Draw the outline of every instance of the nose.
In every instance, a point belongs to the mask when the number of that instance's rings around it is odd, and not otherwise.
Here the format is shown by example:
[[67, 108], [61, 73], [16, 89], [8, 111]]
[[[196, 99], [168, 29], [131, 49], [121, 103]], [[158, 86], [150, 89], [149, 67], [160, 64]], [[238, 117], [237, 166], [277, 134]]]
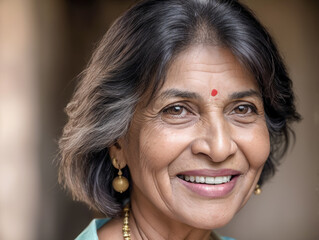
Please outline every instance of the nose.
[[238, 147], [236, 143], [233, 138], [230, 127], [228, 126], [227, 122], [220, 120], [215, 120], [210, 123], [203, 126], [201, 132], [202, 132], [192, 143], [191, 149], [193, 154], [198, 155], [205, 155], [209, 157], [213, 162], [221, 162], [226, 160], [236, 153]]

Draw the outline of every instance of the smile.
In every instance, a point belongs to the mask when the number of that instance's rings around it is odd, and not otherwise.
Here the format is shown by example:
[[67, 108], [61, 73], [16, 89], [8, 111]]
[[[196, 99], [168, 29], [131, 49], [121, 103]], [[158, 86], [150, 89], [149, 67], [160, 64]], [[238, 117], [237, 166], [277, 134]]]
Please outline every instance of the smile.
[[223, 184], [229, 182], [231, 182], [230, 181], [232, 177], [231, 175], [225, 176], [212, 177], [206, 176], [196, 176], [182, 175], [178, 175], [179, 178], [183, 180], [188, 182], [205, 184], [216, 185]]
[[234, 189], [239, 178], [243, 174], [239, 171], [230, 169], [210, 170], [212, 169], [201, 169], [199, 170], [194, 170], [181, 172], [177, 174], [177, 178], [182, 185], [187, 189], [192, 192], [203, 197], [207, 198], [216, 198], [227, 197]]

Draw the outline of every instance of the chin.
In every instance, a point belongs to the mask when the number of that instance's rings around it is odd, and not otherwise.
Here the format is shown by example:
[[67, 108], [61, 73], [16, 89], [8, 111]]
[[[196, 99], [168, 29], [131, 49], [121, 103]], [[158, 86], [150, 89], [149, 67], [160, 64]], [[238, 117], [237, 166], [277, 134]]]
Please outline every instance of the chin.
[[191, 225], [191, 226], [195, 228], [202, 229], [208, 229], [206, 230], [217, 229], [223, 227], [229, 223], [232, 219], [234, 217], [224, 217], [226, 218], [221, 218], [212, 220], [208, 220], [194, 223], [193, 221]]
[[[216, 213], [208, 216], [207, 215], [207, 211], [204, 215], [203, 213], [196, 216], [196, 214], [188, 212], [188, 213], [190, 213], [185, 216], [180, 217], [179, 221], [184, 223], [192, 227], [200, 229], [206, 229], [208, 230], [220, 228], [228, 224], [233, 218], [237, 212], [238, 211], [234, 211], [234, 213], [228, 212], [227, 212], [224, 210], [217, 211], [215, 210], [212, 212]], [[221, 213], [226, 212], [226, 214]]]

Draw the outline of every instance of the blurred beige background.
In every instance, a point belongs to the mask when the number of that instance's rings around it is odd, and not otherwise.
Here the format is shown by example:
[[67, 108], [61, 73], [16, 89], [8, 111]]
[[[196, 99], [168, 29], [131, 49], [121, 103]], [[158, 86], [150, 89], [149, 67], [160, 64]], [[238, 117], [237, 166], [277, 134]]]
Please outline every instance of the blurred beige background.
[[[0, 239], [7, 240], [73, 239], [89, 222], [94, 215], [82, 203], [72, 202], [70, 195], [65, 193], [57, 183], [57, 168], [54, 159], [57, 149], [56, 143], [66, 119], [63, 110], [75, 86], [76, 78], [88, 61], [93, 48], [113, 20], [133, 3], [133, 0], [0, 0]], [[295, 126], [297, 140], [295, 145], [286, 156], [276, 176], [266, 184], [260, 197], [254, 196], [229, 225], [218, 231], [223, 234], [241, 240], [269, 239], [292, 240], [319, 240], [319, 73], [319, 0], [245, 0], [273, 35], [286, 62], [293, 81], [297, 97], [297, 106], [304, 119], [300, 124]]]

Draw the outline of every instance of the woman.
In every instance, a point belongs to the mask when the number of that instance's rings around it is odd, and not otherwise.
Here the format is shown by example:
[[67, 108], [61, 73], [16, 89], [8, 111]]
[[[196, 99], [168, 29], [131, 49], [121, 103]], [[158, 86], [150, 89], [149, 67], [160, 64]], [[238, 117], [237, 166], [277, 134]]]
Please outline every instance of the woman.
[[69, 119], [60, 141], [61, 156], [60, 179], [71, 190], [75, 197], [106, 215], [108, 219], [96, 220], [76, 239], [227, 239], [218, 236], [210, 230], [226, 225], [246, 203], [252, 192], [260, 193], [260, 187], [274, 173], [276, 164], [287, 149], [290, 129], [288, 124], [301, 118], [295, 109], [292, 85], [280, 56], [270, 36], [249, 10], [237, 1], [225, 0], [145, 0], [132, 7], [112, 25], [98, 46], [67, 109]]

